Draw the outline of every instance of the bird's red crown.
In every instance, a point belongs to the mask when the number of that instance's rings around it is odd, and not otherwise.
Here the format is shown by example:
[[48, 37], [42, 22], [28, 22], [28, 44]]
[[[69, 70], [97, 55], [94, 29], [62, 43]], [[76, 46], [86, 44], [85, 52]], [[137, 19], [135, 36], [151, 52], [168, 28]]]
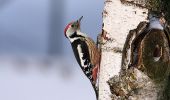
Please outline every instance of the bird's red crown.
[[67, 38], [66, 33], [66, 32], [70, 26], [70, 24], [71, 26], [73, 22], [71, 22], [65, 27], [64, 32], [64, 33]]

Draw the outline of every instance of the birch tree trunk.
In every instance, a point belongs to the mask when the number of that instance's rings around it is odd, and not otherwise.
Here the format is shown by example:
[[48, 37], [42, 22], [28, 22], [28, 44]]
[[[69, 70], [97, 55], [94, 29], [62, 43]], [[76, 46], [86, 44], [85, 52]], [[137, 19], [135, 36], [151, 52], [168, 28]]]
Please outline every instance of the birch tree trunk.
[[[122, 69], [122, 65], [124, 64], [127, 69], [127, 63], [130, 63], [129, 62], [130, 57], [129, 53], [126, 55], [129, 59], [125, 59], [122, 63], [122, 53], [125, 42], [130, 30], [135, 29], [136, 29], [139, 23], [143, 21], [146, 21], [147, 17], [148, 9], [147, 9], [142, 5], [145, 0], [140, 0], [142, 1], [135, 4], [139, 5], [137, 4], [141, 5], [137, 7], [137, 6], [122, 4], [127, 2], [124, 1], [135, 1], [131, 3], [134, 3], [138, 0], [106, 0], [103, 12], [103, 29], [102, 36], [105, 36], [102, 38], [101, 53], [102, 51], [101, 58], [100, 72], [99, 79], [99, 100], [121, 100], [123, 99], [115, 96], [117, 95], [110, 92], [111, 89], [108, 83], [109, 80], [111, 80], [110, 85], [115, 85], [115, 81], [120, 84], [122, 83], [117, 81], [123, 81], [124, 75], [122, 79], [118, 78]], [[139, 80], [137, 81], [143, 83], [143, 85], [141, 84], [140, 83], [141, 87], [146, 87], [139, 90], [139, 95], [134, 95], [136, 96], [129, 97], [128, 100], [154, 100], [158, 99], [157, 94], [159, 92], [163, 90], [159, 90], [161, 86], [161, 82], [158, 87], [152, 81], [149, 77], [142, 72], [137, 69], [134, 69], [132, 70], [125, 71], [127, 75], [128, 78], [131, 77], [131, 71], [133, 71], [135, 75], [135, 80]], [[122, 95], [126, 93], [120, 91], [120, 95]], [[144, 90], [146, 94], [143, 95], [141, 94]], [[124, 82], [123, 85], [126, 85], [126, 82]], [[134, 39], [135, 35], [131, 37]], [[124, 99], [122, 100], [126, 100], [128, 98]], [[130, 51], [127, 50], [127, 52], [130, 52]]]

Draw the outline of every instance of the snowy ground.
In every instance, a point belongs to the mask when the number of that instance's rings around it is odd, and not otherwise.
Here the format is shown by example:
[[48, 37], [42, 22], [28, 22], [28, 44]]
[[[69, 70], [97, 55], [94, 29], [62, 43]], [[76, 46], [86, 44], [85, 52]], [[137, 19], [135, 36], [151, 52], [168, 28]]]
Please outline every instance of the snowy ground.
[[[108, 37], [112, 39], [114, 41], [109, 41], [101, 47], [103, 48], [102, 53], [101, 68], [100, 72], [101, 76], [100, 77], [99, 92], [99, 96], [100, 100], [111, 100], [110, 95], [111, 94], [110, 91], [109, 87], [107, 83], [108, 80], [115, 75], [118, 75], [121, 65], [121, 56], [123, 56], [119, 53], [115, 53], [111, 48], [117, 47], [122, 49], [127, 35], [129, 32], [129, 30], [136, 28], [140, 21], [142, 21], [146, 20], [147, 12], [147, 10], [145, 9], [141, 9], [136, 7], [123, 5], [121, 4], [120, 0], [106, 0], [105, 3], [105, 5], [103, 13], [103, 21], [104, 25], [103, 29], [108, 33], [107, 36]], [[111, 49], [106, 49], [109, 48]]]
[[[1, 57], [0, 60], [0, 100], [88, 100], [95, 100], [95, 95], [93, 90], [88, 80], [82, 73], [77, 65], [72, 63], [73, 61], [68, 63], [67, 64], [65, 59], [64, 63], [58, 63], [63, 61], [58, 59], [57, 59], [34, 57]], [[71, 67], [71, 69], [68, 68]]]

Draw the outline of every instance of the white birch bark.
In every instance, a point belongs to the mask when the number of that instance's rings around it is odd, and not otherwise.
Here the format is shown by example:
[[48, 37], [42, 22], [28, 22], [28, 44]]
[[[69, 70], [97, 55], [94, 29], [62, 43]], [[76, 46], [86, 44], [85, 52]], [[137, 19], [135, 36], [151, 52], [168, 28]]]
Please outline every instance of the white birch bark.
[[147, 16], [147, 9], [144, 9], [137, 7], [132, 6], [124, 5], [119, 1], [121, 0], [106, 0], [105, 3], [105, 5], [103, 13], [103, 24], [104, 22], [103, 30], [107, 33], [106, 36], [112, 40], [109, 41], [103, 40], [103, 44], [104, 43], [101, 47], [102, 51], [101, 65], [100, 67], [99, 86], [99, 100], [111, 100], [110, 94], [111, 96], [111, 94], [109, 86], [107, 82], [109, 79], [115, 75], [118, 75], [121, 68], [121, 66], [122, 54], [118, 52], [114, 52], [117, 50], [114, 50], [120, 48], [122, 51], [128, 32], [129, 34], [129, 31], [136, 28], [138, 24], [142, 21], [145, 21]]

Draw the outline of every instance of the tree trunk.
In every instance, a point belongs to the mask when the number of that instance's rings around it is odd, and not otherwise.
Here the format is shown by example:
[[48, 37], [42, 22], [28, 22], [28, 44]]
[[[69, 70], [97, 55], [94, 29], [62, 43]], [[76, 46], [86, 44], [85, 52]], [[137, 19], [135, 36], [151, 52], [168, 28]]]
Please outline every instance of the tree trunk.
[[[103, 26], [101, 49], [101, 60], [99, 80], [99, 100], [135, 100], [154, 100], [161, 99], [166, 100], [168, 98], [164, 91], [167, 91], [167, 83], [169, 72], [165, 75], [164, 80], [155, 81], [155, 77], [157, 78], [157, 76], [154, 77], [149, 77], [151, 76], [146, 73], [149, 73], [146, 71], [141, 70], [137, 68], [132, 68], [128, 69], [128, 65], [130, 62], [131, 48], [130, 44], [132, 41], [140, 31], [144, 27], [146, 22], [142, 22], [147, 20], [148, 9], [145, 8], [145, 1], [147, 0], [142, 0], [141, 2], [137, 2], [137, 0], [106, 0], [104, 9], [103, 14]], [[144, 44], [141, 48], [146, 48], [150, 43], [147, 37], [145, 42], [141, 42]], [[165, 65], [166, 66], [166, 70], [169, 70], [169, 57]], [[148, 52], [148, 50], [146, 49], [143, 50], [142, 57], [148, 55], [144, 53]], [[145, 62], [141, 65], [146, 67], [144, 68], [150, 68], [145, 64], [149, 63]], [[167, 51], [169, 55], [169, 48], [165, 50], [164, 51], [166, 56]], [[166, 46], [168, 41], [166, 40], [162, 43], [166, 44], [162, 46]], [[136, 3], [137, 6], [133, 5], [133, 3]], [[163, 37], [165, 36], [163, 35], [159, 35]], [[138, 93], [133, 93], [136, 92], [136, 89]], [[148, 36], [148, 37], [152, 37], [153, 36]], [[134, 2], [130, 2], [132, 1], [136, 1]], [[149, 71], [153, 73], [155, 72]], [[136, 30], [131, 30], [134, 29]], [[153, 65], [148, 65], [151, 66]], [[157, 65], [160, 66], [162, 65]]]

